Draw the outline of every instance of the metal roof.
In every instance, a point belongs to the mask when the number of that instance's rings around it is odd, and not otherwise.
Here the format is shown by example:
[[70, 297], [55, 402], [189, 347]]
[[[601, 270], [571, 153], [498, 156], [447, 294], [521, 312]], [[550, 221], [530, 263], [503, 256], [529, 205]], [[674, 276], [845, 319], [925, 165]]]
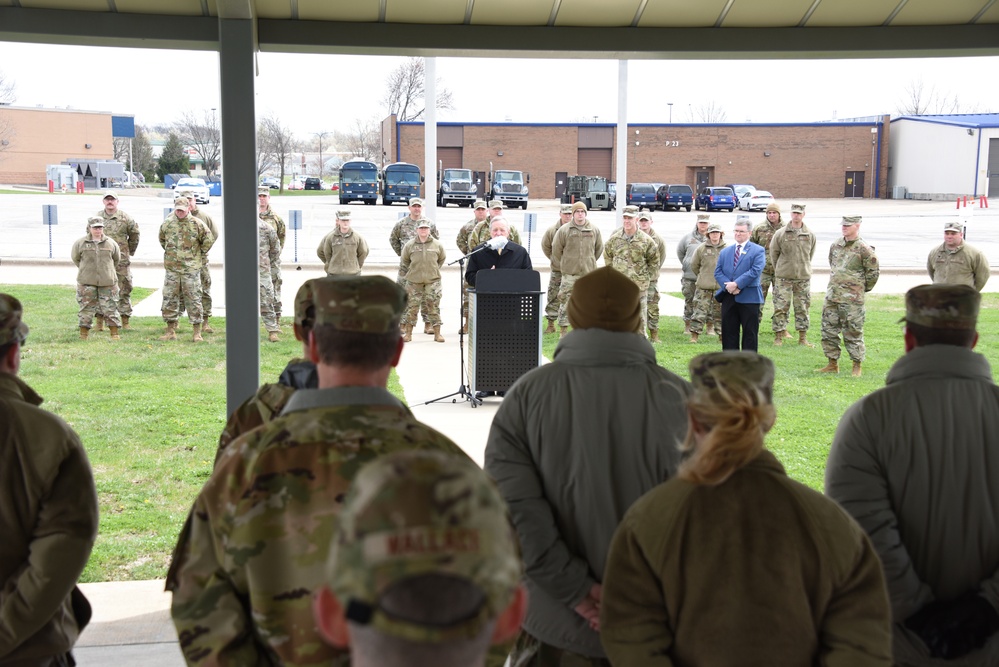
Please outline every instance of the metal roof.
[[972, 128], [994, 128], [999, 127], [999, 113], [981, 113], [977, 114], [918, 115], [909, 115], [893, 118], [891, 122], [894, 123], [901, 120], [906, 120], [920, 122], [926, 122]]

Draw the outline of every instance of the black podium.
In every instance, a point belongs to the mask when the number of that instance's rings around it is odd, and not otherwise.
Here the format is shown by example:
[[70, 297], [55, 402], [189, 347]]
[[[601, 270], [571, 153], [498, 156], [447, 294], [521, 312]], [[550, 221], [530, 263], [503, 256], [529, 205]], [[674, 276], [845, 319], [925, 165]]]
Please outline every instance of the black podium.
[[540, 273], [532, 270], [493, 269], [479, 271], [476, 275], [476, 287], [469, 290], [469, 318], [468, 377], [469, 390], [473, 393], [479, 391], [505, 391], [524, 373], [539, 366], [542, 358], [541, 331], [541, 288]]

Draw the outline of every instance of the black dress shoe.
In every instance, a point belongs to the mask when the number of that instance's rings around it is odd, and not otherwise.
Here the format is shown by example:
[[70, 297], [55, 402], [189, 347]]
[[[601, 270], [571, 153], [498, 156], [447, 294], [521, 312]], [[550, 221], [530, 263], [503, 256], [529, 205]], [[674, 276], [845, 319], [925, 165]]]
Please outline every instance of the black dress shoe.
[[498, 397], [505, 397], [506, 391], [497, 391], [499, 392], [495, 392]]
[[475, 394], [475, 398], [480, 399], [482, 399], [491, 395], [492, 395], [492, 392], [486, 391], [477, 391]]

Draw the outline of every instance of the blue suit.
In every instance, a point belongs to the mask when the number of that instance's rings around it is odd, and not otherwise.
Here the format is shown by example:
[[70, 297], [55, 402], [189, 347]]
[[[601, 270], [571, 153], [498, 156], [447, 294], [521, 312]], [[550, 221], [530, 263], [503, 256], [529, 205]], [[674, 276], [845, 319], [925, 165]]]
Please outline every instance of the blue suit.
[[[722, 348], [739, 350], [740, 328], [742, 332], [741, 350], [757, 351], [758, 345], [759, 313], [764, 301], [763, 293], [760, 284], [760, 277], [765, 265], [765, 251], [763, 247], [748, 241], [743, 245], [742, 253], [737, 266], [734, 261], [736, 245], [727, 246], [719, 255], [715, 271], [715, 278], [720, 287], [714, 296], [722, 305]], [[727, 282], [735, 282], [741, 292], [734, 295], [728, 293], [723, 285]]]

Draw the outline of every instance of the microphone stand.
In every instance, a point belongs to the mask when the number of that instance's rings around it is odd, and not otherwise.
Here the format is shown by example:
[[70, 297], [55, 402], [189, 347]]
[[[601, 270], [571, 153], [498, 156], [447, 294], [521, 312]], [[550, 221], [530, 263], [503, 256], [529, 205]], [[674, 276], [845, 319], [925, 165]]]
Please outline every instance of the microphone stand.
[[[465, 383], [466, 377], [464, 346], [464, 329], [459, 326], [460, 374], [459, 390], [446, 395], [426, 401], [424, 405], [445, 400], [451, 398], [453, 404], [457, 403], [457, 398], [451, 397], [459, 396], [465, 401], [470, 402], [473, 409], [482, 404], [482, 399], [476, 398]], [[482, 244], [474, 250], [456, 260], [448, 263], [449, 266], [458, 263], [460, 272], [459, 282], [463, 285], [465, 272], [464, 265], [465, 260], [477, 253], [489, 248], [488, 242]], [[461, 296], [459, 292], [458, 307], [458, 321], [461, 322], [463, 313]], [[471, 312], [468, 320], [471, 321]]]

